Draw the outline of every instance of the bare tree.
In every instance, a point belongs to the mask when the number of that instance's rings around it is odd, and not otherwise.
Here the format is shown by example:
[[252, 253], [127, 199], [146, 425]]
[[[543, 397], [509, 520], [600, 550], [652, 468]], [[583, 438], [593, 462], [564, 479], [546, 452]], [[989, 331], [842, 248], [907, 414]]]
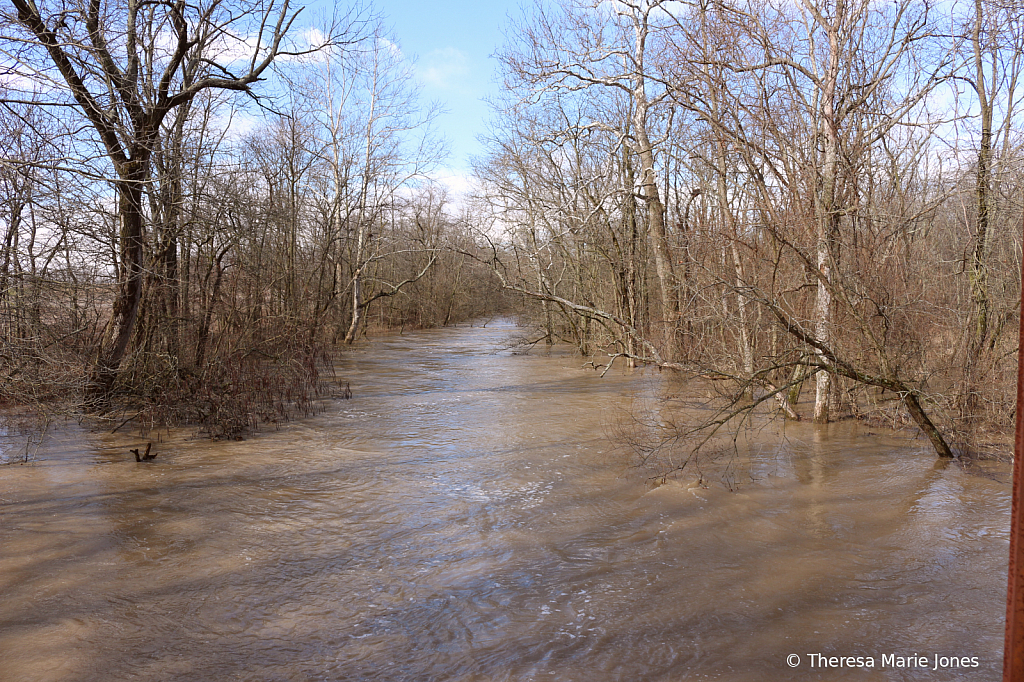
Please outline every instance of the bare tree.
[[392, 296], [413, 281], [388, 282], [372, 277], [376, 267], [394, 252], [380, 237], [404, 202], [442, 158], [446, 149], [431, 127], [441, 109], [433, 103], [422, 107], [410, 64], [401, 53], [395, 41], [377, 23], [364, 50], [347, 55], [326, 50], [323, 59], [311, 64], [302, 86], [317, 115], [316, 149], [311, 150], [323, 165], [323, 176], [318, 184], [324, 194], [325, 220], [323, 257], [334, 264], [332, 292], [325, 305], [332, 306], [338, 295], [337, 284], [342, 259], [338, 247], [346, 246], [348, 266], [346, 289], [351, 302], [351, 313], [344, 336], [345, 344], [353, 343], [361, 329], [367, 308], [376, 300]]
[[662, 142], [657, 131], [668, 99], [666, 91], [652, 75], [655, 70], [649, 62], [662, 46], [667, 4], [659, 0], [617, 3], [613, 5], [568, 0], [554, 7], [538, 7], [531, 20], [516, 28], [517, 37], [499, 55], [505, 67], [507, 87], [526, 101], [584, 91], [598, 97], [601, 90], [610, 89], [623, 95], [628, 105], [628, 116], [616, 120], [597, 118], [579, 124], [581, 128], [600, 128], [619, 135], [639, 163], [632, 181], [644, 203], [647, 231], [661, 293], [661, 315], [665, 337], [664, 358], [673, 359], [678, 353], [675, 328], [680, 312], [678, 283], [665, 219], [666, 209], [659, 184], [658, 149]]
[[163, 121], [169, 113], [193, 100], [200, 92], [213, 89], [248, 92], [280, 55], [293, 53], [283, 42], [298, 13], [285, 2], [231, 4], [222, 0], [210, 0], [196, 4], [174, 2], [151, 4], [129, 0], [124, 4], [94, 0], [66, 3], [39, 4], [33, 0], [11, 0], [12, 11], [4, 12], [1, 42], [19, 77], [38, 83], [52, 97], [44, 106], [71, 108], [89, 124], [112, 167], [119, 223], [117, 280], [118, 289], [96, 362], [91, 393], [97, 401], [108, 395], [131, 338], [143, 293], [145, 218], [144, 189], [151, 176], [152, 160]]
[[1021, 94], [1019, 81], [1024, 71], [1024, 32], [1020, 18], [1020, 6], [1015, 3], [992, 3], [975, 0], [967, 17], [963, 18], [963, 62], [957, 80], [970, 84], [965, 107], [969, 110], [976, 106], [974, 137], [977, 147], [975, 160], [973, 190], [973, 234], [964, 270], [967, 275], [973, 307], [963, 368], [963, 383], [959, 398], [960, 418], [969, 429], [979, 410], [979, 383], [983, 373], [980, 367], [983, 356], [998, 341], [991, 335], [1002, 326], [993, 322], [994, 304], [990, 288], [989, 262], [994, 229], [1005, 210], [997, 201], [997, 185], [1016, 145], [1011, 136], [1012, 127], [1018, 116]]

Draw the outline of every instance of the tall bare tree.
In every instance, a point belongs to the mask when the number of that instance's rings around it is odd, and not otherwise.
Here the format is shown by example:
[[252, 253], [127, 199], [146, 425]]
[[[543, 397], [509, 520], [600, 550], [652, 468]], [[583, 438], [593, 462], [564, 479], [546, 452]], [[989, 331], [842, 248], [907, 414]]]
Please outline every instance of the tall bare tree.
[[118, 237], [117, 292], [96, 361], [91, 395], [101, 401], [109, 392], [129, 344], [142, 300], [145, 226], [144, 189], [151, 176], [152, 158], [165, 117], [207, 89], [248, 92], [279, 56], [295, 52], [285, 47], [285, 38], [297, 15], [287, 1], [266, 3], [207, 0], [198, 3], [83, 0], [67, 3], [10, 0], [10, 8], [3, 13], [0, 39], [20, 78], [34, 82], [52, 98], [43, 106], [70, 107], [90, 125], [113, 171], [110, 179], [117, 192]]
[[656, 74], [652, 56], [660, 52], [669, 3], [658, 0], [642, 0], [612, 4], [567, 0], [555, 6], [538, 6], [531, 18], [515, 29], [514, 40], [499, 54], [505, 68], [507, 86], [525, 101], [534, 101], [545, 96], [556, 97], [561, 93], [587, 91], [600, 98], [599, 91], [609, 89], [622, 95], [628, 104], [628, 116], [598, 118], [580, 123], [581, 128], [602, 128], [620, 136], [638, 162], [633, 181], [643, 204], [647, 236], [650, 242], [660, 289], [661, 315], [665, 346], [661, 356], [671, 361], [678, 353], [675, 327], [680, 313], [679, 288], [666, 222], [666, 209], [659, 182], [658, 148], [662, 142], [658, 131], [663, 129], [668, 97]]
[[978, 384], [983, 374], [981, 366], [986, 347], [995, 343], [991, 336], [1001, 325], [993, 323], [993, 317], [999, 318], [990, 289], [989, 262], [992, 248], [993, 230], [1005, 211], [997, 200], [999, 180], [1016, 146], [1011, 131], [1018, 116], [1021, 94], [1020, 79], [1024, 72], [1024, 29], [1020, 18], [1021, 6], [1017, 3], [994, 3], [975, 0], [963, 22], [963, 65], [957, 79], [969, 84], [966, 109], [975, 109], [971, 136], [977, 145], [973, 183], [973, 231], [965, 266], [973, 306], [963, 368], [963, 384], [959, 398], [960, 418], [969, 429], [979, 411]]

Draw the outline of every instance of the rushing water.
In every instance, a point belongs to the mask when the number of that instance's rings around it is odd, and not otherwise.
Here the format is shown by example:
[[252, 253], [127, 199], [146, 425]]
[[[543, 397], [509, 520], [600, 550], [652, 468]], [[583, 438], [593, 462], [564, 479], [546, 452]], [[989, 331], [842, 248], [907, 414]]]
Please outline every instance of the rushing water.
[[[758, 432], [732, 486], [648, 488], [609, 441], [609, 422], [626, 414], [634, 398], [662, 391], [658, 375], [612, 372], [602, 379], [568, 354], [499, 350], [514, 328], [499, 324], [391, 336], [342, 356], [338, 369], [356, 393], [320, 416], [244, 442], [215, 443], [178, 436], [156, 444], [157, 461], [137, 465], [126, 450], [140, 441], [64, 428], [49, 438], [31, 464], [0, 467], [0, 680], [586, 680], [997, 680], [1000, 675], [1010, 489], [1005, 470], [993, 479], [937, 466], [923, 441], [836, 425], [824, 432], [800, 424]], [[821, 669], [819, 655], [873, 657], [874, 667]], [[936, 655], [966, 657], [969, 668], [933, 670]], [[789, 653], [801, 656], [798, 668], [786, 665]]]

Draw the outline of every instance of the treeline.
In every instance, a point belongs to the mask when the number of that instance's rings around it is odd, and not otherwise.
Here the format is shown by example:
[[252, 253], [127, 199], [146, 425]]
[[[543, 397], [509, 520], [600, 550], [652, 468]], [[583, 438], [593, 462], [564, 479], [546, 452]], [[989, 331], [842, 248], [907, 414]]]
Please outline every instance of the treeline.
[[710, 382], [729, 398], [714, 419], [685, 427], [702, 438], [759, 405], [823, 423], [850, 414], [918, 425], [942, 456], [972, 445], [984, 429], [1004, 427], [1011, 420], [1021, 253], [1020, 105], [1024, 31], [1018, 5], [985, 1], [933, 4], [901, 0], [540, 2], [511, 24], [499, 55], [504, 83], [486, 152], [477, 162], [478, 196], [455, 216], [429, 175], [445, 152], [431, 127], [438, 111], [420, 101], [408, 64], [374, 18], [361, 10], [299, 28], [289, 3], [207, 0], [198, 3], [12, 2], [0, 14], [2, 52], [0, 216], [4, 237], [0, 292], [0, 400], [11, 403], [81, 400], [96, 410], [134, 401], [154, 423], [178, 419], [208, 423], [224, 411], [252, 422], [311, 402], [328, 349], [355, 340], [368, 325], [388, 327], [442, 325], [504, 308], [503, 286], [548, 341], [565, 340], [610, 362], [652, 365]]
[[974, 445], [984, 429], [1005, 427], [1012, 419], [1021, 269], [1021, 86], [1024, 27], [1017, 3], [844, 0], [729, 0], [588, 2], [564, 0], [537, 5], [509, 30], [509, 42], [499, 54], [507, 90], [498, 105], [487, 156], [478, 163], [481, 212], [503, 236], [493, 238], [492, 263], [506, 285], [530, 300], [540, 335], [575, 343], [583, 353], [606, 352], [610, 362], [656, 365], [713, 383], [727, 398], [716, 416], [671, 433], [698, 443], [759, 404], [820, 423], [850, 415], [917, 424], [942, 456]]
[[496, 312], [505, 306], [499, 285], [480, 255], [468, 217], [455, 215], [442, 188], [429, 179], [445, 152], [431, 127], [438, 110], [420, 102], [410, 65], [376, 19], [360, 9], [302, 32], [291, 27], [297, 13], [287, 3], [56, 3], [15, 1], [0, 14], [0, 38], [7, 70], [0, 92], [0, 226], [4, 237], [0, 290], [0, 405], [29, 405], [44, 411], [81, 405], [100, 413], [120, 409], [145, 424], [196, 423], [217, 436], [234, 436], [267, 421], [314, 409], [333, 350], [358, 339], [366, 330], [441, 326]]

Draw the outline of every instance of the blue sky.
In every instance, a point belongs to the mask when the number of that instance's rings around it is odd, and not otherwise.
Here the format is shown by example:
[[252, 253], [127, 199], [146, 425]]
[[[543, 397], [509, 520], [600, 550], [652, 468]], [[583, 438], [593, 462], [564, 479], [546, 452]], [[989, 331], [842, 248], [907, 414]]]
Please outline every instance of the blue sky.
[[489, 110], [483, 98], [497, 92], [497, 63], [491, 56], [504, 42], [502, 31], [507, 24], [509, 15], [518, 17], [521, 5], [517, 0], [485, 0], [476, 2], [456, 1], [374, 0], [371, 9], [384, 15], [384, 24], [391, 28], [404, 54], [417, 58], [416, 71], [422, 84], [424, 101], [439, 101], [448, 112], [437, 121], [437, 128], [450, 142], [451, 155], [440, 175], [451, 176], [448, 184], [458, 191], [461, 177], [469, 174], [469, 157], [480, 152], [477, 136], [485, 132]]

